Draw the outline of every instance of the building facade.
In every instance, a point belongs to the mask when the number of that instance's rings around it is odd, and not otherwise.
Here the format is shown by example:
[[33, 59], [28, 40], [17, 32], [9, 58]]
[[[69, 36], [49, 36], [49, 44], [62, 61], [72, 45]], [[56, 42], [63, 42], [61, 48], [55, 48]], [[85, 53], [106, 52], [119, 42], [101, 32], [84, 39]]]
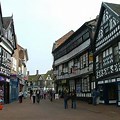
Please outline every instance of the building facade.
[[93, 72], [93, 39], [95, 31], [97, 21], [97, 17], [96, 19], [86, 22], [75, 32], [58, 47], [57, 48], [52, 50], [52, 52], [54, 59], [53, 64], [53, 68], [56, 84], [56, 91], [58, 92], [59, 90], [64, 91], [64, 89], [68, 88], [70, 93], [74, 88], [76, 91], [77, 97], [82, 100], [86, 100], [87, 101], [91, 100], [91, 92], [95, 87], [95, 78]]
[[36, 70], [36, 74], [34, 75], [29, 75], [28, 80], [28, 90], [26, 91], [30, 91], [31, 89], [34, 90], [35, 88], [35, 90], [39, 88], [40, 89], [44, 91], [47, 91], [51, 89], [54, 90], [54, 83], [53, 76], [53, 72], [54, 71], [50, 70], [45, 74], [39, 74], [38, 70]]
[[94, 58], [95, 73], [97, 85], [97, 87], [100, 91], [101, 95], [100, 96], [100, 103], [109, 104], [115, 104], [120, 105], [120, 5], [109, 3], [105, 3], [103, 2], [101, 6], [97, 27], [95, 35], [95, 44], [94, 48], [95, 48], [94, 52], [95, 60]]
[[2, 13], [1, 6], [0, 7], [0, 99], [2, 99], [4, 103], [9, 103], [10, 96], [9, 91], [10, 93], [10, 87], [9, 89], [10, 84], [10, 80], [11, 68], [11, 56], [13, 55], [14, 51], [16, 48], [16, 38], [15, 34], [14, 25], [13, 16], [7, 17], [2, 17]]
[[12, 102], [18, 99], [18, 94], [21, 89], [23, 92], [24, 92], [26, 88], [26, 82], [28, 78], [27, 75], [27, 68], [26, 64], [28, 60], [28, 58], [27, 49], [25, 49], [19, 45], [17, 43], [17, 48], [14, 52], [13, 56], [11, 58], [11, 62], [12, 60], [11, 65], [11, 71], [10, 84], [11, 82], [10, 87], [10, 102]]
[[22, 90], [23, 92], [26, 91], [26, 86], [28, 78], [27, 68], [28, 54], [27, 49], [23, 48], [22, 46], [18, 45], [18, 51], [19, 57], [18, 62], [19, 60], [18, 64], [19, 62], [18, 67], [18, 71], [19, 85], [19, 90]]

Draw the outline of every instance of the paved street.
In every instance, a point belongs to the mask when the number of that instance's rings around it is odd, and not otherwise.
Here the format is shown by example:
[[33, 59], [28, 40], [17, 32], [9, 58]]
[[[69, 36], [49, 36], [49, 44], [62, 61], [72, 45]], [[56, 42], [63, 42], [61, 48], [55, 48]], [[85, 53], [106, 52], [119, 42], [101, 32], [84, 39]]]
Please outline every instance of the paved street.
[[88, 104], [84, 102], [80, 102], [80, 100], [77, 105], [77, 109], [72, 109], [70, 108], [70, 104], [69, 102], [69, 107], [68, 109], [64, 109], [63, 106], [63, 101], [62, 99], [58, 100], [53, 100], [55, 101], [51, 102], [47, 99], [48, 100], [41, 100], [40, 104], [34, 103], [36, 104], [32, 104], [32, 103], [29, 99], [24, 99], [22, 104], [15, 102], [10, 104], [4, 105], [4, 106], [3, 110], [0, 110], [0, 120], [120, 120], [120, 108], [112, 105], [111, 106], [103, 105], [99, 104], [101, 105], [93, 106], [92, 104]]

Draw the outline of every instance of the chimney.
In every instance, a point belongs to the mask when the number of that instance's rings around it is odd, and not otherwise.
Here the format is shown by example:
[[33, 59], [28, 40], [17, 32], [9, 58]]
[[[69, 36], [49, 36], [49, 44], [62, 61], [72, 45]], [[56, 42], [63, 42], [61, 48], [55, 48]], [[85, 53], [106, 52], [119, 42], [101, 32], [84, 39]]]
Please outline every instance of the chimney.
[[39, 70], [36, 70], [36, 75], [40, 74], [39, 73]]
[[29, 76], [29, 71], [27, 71], [27, 75]]

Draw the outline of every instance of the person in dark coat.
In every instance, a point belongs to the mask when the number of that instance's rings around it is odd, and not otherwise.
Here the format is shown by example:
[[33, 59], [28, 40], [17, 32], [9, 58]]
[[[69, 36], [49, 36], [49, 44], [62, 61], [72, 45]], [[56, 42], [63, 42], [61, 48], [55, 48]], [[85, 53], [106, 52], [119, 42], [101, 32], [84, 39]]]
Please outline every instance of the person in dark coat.
[[33, 103], [35, 103], [36, 93], [36, 91], [34, 90], [32, 95], [33, 99]]
[[36, 102], [39, 103], [40, 101], [40, 90], [38, 88], [36, 91]]
[[71, 108], [77, 109], [76, 108], [76, 91], [74, 89], [71, 93]]
[[93, 105], [96, 105], [97, 103], [97, 99], [99, 95], [100, 94], [98, 90], [94, 89], [93, 88], [92, 95], [93, 101]]
[[67, 88], [64, 92], [64, 108], [67, 109], [68, 108], [68, 104], [69, 94]]
[[31, 99], [33, 92], [32, 88], [30, 91], [30, 99]]
[[52, 103], [53, 99], [53, 93], [52, 88], [49, 92], [50, 100]]

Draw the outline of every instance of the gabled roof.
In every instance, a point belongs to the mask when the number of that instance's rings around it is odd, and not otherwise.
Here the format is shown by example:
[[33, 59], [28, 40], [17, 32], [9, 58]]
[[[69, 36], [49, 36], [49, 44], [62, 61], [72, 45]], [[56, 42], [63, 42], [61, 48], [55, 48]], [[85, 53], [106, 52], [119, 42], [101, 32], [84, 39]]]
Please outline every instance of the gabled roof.
[[53, 70], [50, 70], [48, 71], [47, 72], [44, 76], [45, 80], [48, 76], [49, 74], [50, 76], [53, 80]]
[[73, 35], [78, 35], [76, 34], [80, 33], [80, 30], [82, 33], [83, 29], [83, 28], [88, 27], [96, 26], [98, 18], [96, 16], [96, 18], [89, 21], [86, 21], [78, 30], [77, 29]]
[[[14, 50], [17, 49], [17, 43], [15, 31], [14, 26], [13, 15], [8, 17], [3, 17], [3, 27], [6, 31], [9, 27], [9, 26], [13, 26], [11, 28], [12, 35], [13, 33], [14, 41], [14, 46], [13, 44]], [[13, 52], [14, 54], [14, 51]]]
[[46, 79], [48, 76], [49, 74], [50, 76], [53, 80], [53, 72], [54, 71], [50, 70], [49, 71], [48, 70], [46, 74], [41, 74], [29, 75], [28, 77], [28, 81], [37, 81], [41, 78], [43, 79], [41, 80], [46, 80]]
[[40, 75], [29, 75], [28, 77], [28, 81], [35, 81], [39, 80]]
[[63, 36], [59, 39], [56, 41], [55, 42], [53, 45], [53, 47], [52, 51], [53, 51], [57, 48], [69, 38], [74, 32], [72, 29], [71, 31], [70, 31]]
[[[59, 45], [59, 47], [57, 47], [55, 50], [58, 50], [60, 47], [62, 47], [62, 45], [66, 44], [67, 42], [69, 42], [69, 41], [74, 39], [74, 40], [77, 39], [77, 38], [74, 37], [77, 37], [81, 33], [81, 36], [85, 31], [83, 31], [93, 27], [94, 26], [96, 28], [96, 25], [98, 20], [97, 16], [95, 19], [92, 19], [93, 20], [87, 21], [61, 44]], [[74, 38], [75, 38], [75, 39]]]
[[8, 17], [3, 17], [3, 25], [6, 30], [10, 24], [12, 20], [12, 16]]
[[0, 4], [0, 18], [1, 22], [0, 20], [1, 26], [3, 26], [3, 22], [2, 13], [1, 2]]
[[120, 20], [120, 4], [116, 4], [103, 2], [101, 5], [101, 7], [98, 20], [97, 24], [96, 31], [94, 38], [95, 39], [96, 39], [98, 32], [99, 26], [100, 26], [103, 14], [105, 8], [115, 17], [119, 20]]
[[113, 12], [114, 12], [114, 14], [118, 15], [120, 18], [120, 4], [108, 3], [104, 2], [106, 3], [103, 3], [103, 6], [106, 7]]

